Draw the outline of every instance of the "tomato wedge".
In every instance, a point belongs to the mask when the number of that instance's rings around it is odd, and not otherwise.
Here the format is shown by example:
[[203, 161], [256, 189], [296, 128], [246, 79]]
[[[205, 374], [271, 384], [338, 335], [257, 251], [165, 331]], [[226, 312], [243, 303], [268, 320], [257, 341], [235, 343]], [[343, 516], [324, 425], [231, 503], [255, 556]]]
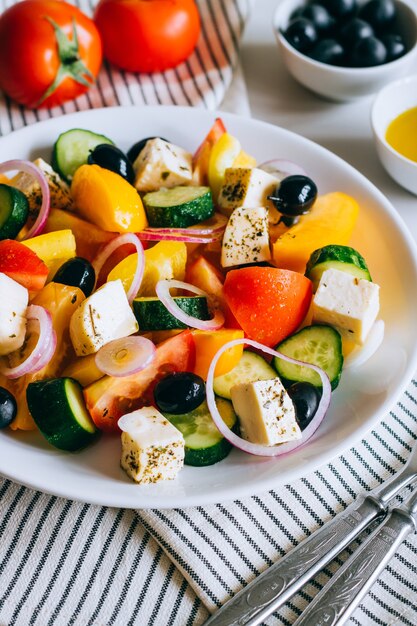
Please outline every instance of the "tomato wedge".
[[5, 274], [31, 291], [38, 291], [44, 286], [48, 275], [48, 267], [38, 256], [38, 255], [22, 243], [14, 240], [8, 239], [0, 241], [0, 272]]
[[224, 285], [224, 295], [227, 303], [246, 336], [270, 347], [274, 346], [283, 339], [295, 331], [302, 322], [308, 311], [312, 295], [312, 282], [301, 274], [292, 271], [269, 267], [261, 267], [257, 266], [233, 270], [228, 273]]
[[189, 329], [157, 345], [155, 358], [153, 362], [143, 370], [135, 374], [120, 378], [105, 376], [84, 389], [84, 396], [88, 410], [97, 428], [107, 432], [118, 432], [117, 420], [124, 414], [144, 406], [153, 404], [153, 390], [156, 383], [166, 374], [178, 371], [192, 371], [195, 363], [195, 347], [193, 335]]

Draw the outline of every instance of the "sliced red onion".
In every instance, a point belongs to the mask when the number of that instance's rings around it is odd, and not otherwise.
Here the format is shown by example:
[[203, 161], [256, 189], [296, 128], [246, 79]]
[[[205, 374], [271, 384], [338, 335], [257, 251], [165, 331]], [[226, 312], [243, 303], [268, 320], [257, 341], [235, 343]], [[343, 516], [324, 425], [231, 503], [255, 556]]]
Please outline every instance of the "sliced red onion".
[[22, 240], [28, 239], [41, 233], [44, 227], [48, 217], [50, 208], [50, 192], [47, 180], [42, 170], [31, 162], [26, 160], [13, 159], [0, 164], [0, 173], [3, 173], [15, 170], [21, 171], [34, 177], [38, 183], [39, 183], [42, 195], [42, 201], [39, 212], [34, 224]]
[[344, 359], [343, 368], [346, 369], [354, 367], [358, 367], [364, 363], [374, 354], [381, 344], [383, 340], [385, 331], [385, 325], [383, 320], [376, 320], [371, 329], [364, 345], [355, 347], [351, 353]]
[[165, 227], [163, 228], [149, 227], [145, 230], [148, 232], [163, 233], [177, 235], [192, 235], [192, 236], [221, 234], [224, 230], [228, 222], [228, 218], [220, 213], [216, 213], [213, 217], [206, 221], [186, 228], [177, 228], [171, 227], [172, 228]]
[[213, 243], [219, 240], [222, 235], [218, 233], [211, 236], [207, 236], [187, 234], [179, 233], [181, 234], [176, 234], [165, 232], [156, 231], [156, 229], [152, 230], [146, 229], [136, 234], [141, 241], [175, 241], [189, 243], [201, 243], [206, 244]]
[[114, 251], [119, 247], [128, 244], [133, 244], [135, 247], [138, 255], [137, 266], [129, 289], [126, 295], [128, 299], [129, 303], [131, 303], [139, 290], [143, 278], [145, 262], [144, 250], [141, 242], [136, 234], [132, 233], [125, 233], [114, 237], [97, 255], [92, 264], [95, 271], [96, 280], [105, 263]]
[[160, 280], [156, 285], [156, 293], [158, 297], [170, 313], [176, 318], [191, 328], [210, 331], [216, 330], [222, 327], [224, 323], [224, 315], [220, 310], [216, 310], [213, 318], [209, 320], [201, 320], [187, 314], [176, 304], [169, 290], [176, 288], [185, 290], [195, 294], [204, 296], [209, 299], [209, 294], [195, 286], [189, 283], [177, 280]]
[[29, 305], [27, 309], [26, 317], [28, 321], [36, 320], [39, 330], [39, 335], [37, 343], [31, 353], [26, 360], [17, 366], [12, 368], [1, 365], [0, 372], [9, 379], [15, 379], [26, 374], [37, 372], [47, 365], [51, 359], [55, 351], [57, 341], [56, 334], [53, 328], [51, 314], [44, 308], [38, 305]]
[[[212, 418], [221, 434], [232, 444], [243, 451], [253, 455], [274, 457], [288, 453], [304, 445], [311, 437], [320, 425], [329, 406], [331, 394], [331, 386], [328, 377], [322, 369], [314, 365], [294, 359], [255, 341], [245, 338], [230, 341], [219, 349], [211, 362], [207, 376], [206, 387], [207, 402]], [[322, 396], [316, 412], [312, 420], [307, 427], [303, 430], [301, 439], [273, 446], [266, 446], [250, 442], [233, 433], [224, 422], [217, 408], [213, 387], [214, 373], [218, 361], [223, 352], [232, 347], [241, 344], [249, 345], [269, 355], [279, 357], [288, 362], [307, 367], [312, 369], [318, 373], [322, 382]]]
[[306, 171], [298, 164], [288, 160], [282, 159], [274, 159], [267, 161], [258, 166], [258, 168], [263, 170], [279, 179], [280, 182], [285, 178], [291, 175], [307, 175]]
[[111, 341], [103, 346], [97, 353], [95, 357], [95, 362], [99, 370], [110, 376], [119, 377], [128, 376], [144, 369], [152, 362], [155, 357], [156, 348], [152, 341], [142, 336], [131, 336], [121, 338]]

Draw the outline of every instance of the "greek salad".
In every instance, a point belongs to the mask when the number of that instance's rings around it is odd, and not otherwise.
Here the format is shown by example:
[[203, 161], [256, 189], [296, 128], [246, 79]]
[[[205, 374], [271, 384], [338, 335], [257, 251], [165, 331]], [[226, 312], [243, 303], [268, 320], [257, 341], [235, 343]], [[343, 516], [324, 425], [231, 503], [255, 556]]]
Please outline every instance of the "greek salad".
[[320, 425], [345, 369], [359, 365], [374, 353], [384, 337], [384, 322], [379, 317], [379, 289], [361, 252], [349, 246], [360, 208], [354, 198], [337, 190], [322, 195], [315, 182], [299, 165], [281, 158], [258, 164], [218, 117], [192, 154], [163, 136], [141, 138], [125, 154], [109, 137], [76, 127], [57, 136], [49, 161], [6, 160], [0, 167], [0, 427], [20, 431], [38, 429], [51, 446], [71, 453], [100, 443], [98, 435], [121, 437], [121, 466], [132, 480], [141, 485], [175, 478], [183, 465], [206, 466], [221, 462], [235, 446], [246, 453], [274, 458], [304, 445]]

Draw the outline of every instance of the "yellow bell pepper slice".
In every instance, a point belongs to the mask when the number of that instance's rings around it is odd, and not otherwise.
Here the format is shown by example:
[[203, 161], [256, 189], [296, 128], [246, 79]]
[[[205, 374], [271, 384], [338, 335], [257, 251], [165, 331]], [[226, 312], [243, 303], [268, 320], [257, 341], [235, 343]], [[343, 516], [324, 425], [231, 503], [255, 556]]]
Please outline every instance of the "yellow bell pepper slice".
[[124, 232], [138, 232], [146, 228], [147, 224], [146, 214], [140, 197], [136, 189], [122, 177], [116, 173], [96, 165], [89, 165], [85, 164], [77, 169], [72, 180], [71, 191], [76, 211], [81, 217], [107, 231]]
[[[213, 358], [219, 349], [227, 343], [233, 340], [243, 338], [244, 334], [243, 330], [237, 329], [222, 329], [214, 331], [193, 330], [192, 333], [194, 338], [196, 354], [194, 373], [206, 380], [209, 367]], [[226, 350], [219, 359], [215, 369], [215, 376], [219, 376], [225, 374], [234, 368], [242, 357], [243, 351], [243, 343], [232, 347]]]
[[35, 253], [47, 266], [49, 271], [47, 280], [51, 280], [60, 266], [71, 258], [76, 257], [76, 240], [71, 230], [67, 229], [43, 234], [21, 242]]
[[234, 163], [241, 151], [241, 146], [239, 141], [233, 136], [226, 132], [219, 138], [212, 148], [209, 161], [208, 178], [214, 201], [217, 201], [221, 186], [223, 182], [226, 169], [233, 166]]

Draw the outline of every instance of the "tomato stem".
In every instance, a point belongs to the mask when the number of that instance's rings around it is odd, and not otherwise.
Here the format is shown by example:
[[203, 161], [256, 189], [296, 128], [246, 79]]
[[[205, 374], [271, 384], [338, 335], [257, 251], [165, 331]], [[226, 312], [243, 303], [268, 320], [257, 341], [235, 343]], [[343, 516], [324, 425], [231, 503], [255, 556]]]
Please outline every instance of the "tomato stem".
[[37, 107], [50, 96], [66, 78], [71, 78], [76, 82], [84, 86], [89, 87], [95, 82], [94, 76], [81, 59], [79, 53], [79, 48], [78, 37], [75, 18], [72, 19], [72, 39], [69, 39], [60, 26], [53, 20], [49, 17], [45, 15], [45, 19], [51, 24], [54, 29], [58, 51], [58, 56], [60, 61], [60, 65], [53, 81], [36, 104]]

